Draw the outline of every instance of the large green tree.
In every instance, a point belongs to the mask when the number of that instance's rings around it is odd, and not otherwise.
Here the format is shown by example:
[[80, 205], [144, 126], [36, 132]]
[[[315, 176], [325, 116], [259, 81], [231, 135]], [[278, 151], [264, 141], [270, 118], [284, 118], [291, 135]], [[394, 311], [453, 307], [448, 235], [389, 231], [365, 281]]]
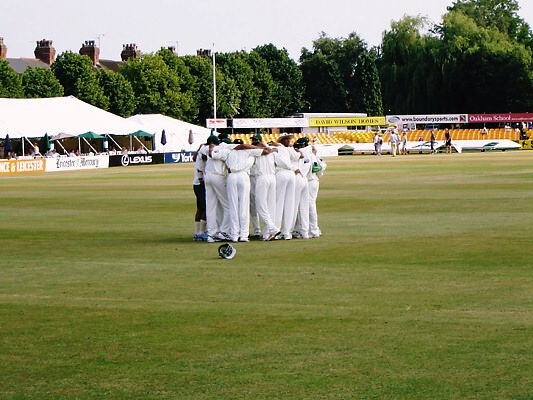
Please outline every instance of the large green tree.
[[352, 93], [352, 101], [349, 105], [349, 110], [361, 110], [371, 116], [380, 116], [384, 115], [381, 93], [381, 83], [379, 77], [379, 73], [376, 65], [375, 56], [373, 52], [364, 51], [359, 55], [357, 64], [354, 70], [354, 79], [353, 88], [356, 93]]
[[305, 81], [305, 96], [308, 100], [310, 112], [347, 112], [346, 97], [346, 92], [338, 64], [333, 60], [320, 52], [311, 53], [304, 51], [301, 57], [301, 67], [304, 83]]
[[198, 56], [183, 56], [185, 57], [180, 57], [188, 69], [190, 74], [193, 79], [191, 92], [194, 104], [197, 110], [197, 115], [190, 121], [204, 126], [206, 119], [213, 117], [213, 71], [211, 58]]
[[26, 98], [39, 98], [58, 97], [63, 96], [64, 92], [63, 88], [51, 70], [44, 68], [33, 68], [31, 67], [26, 69], [22, 75], [22, 84], [24, 92]]
[[225, 76], [230, 78], [234, 81], [240, 95], [240, 100], [237, 112], [233, 117], [253, 117], [258, 115], [260, 96], [260, 89], [255, 85], [254, 76], [254, 71], [247, 61], [247, 56], [244, 52], [218, 54], [216, 66], [221, 69]]
[[450, 112], [491, 112], [528, 111], [533, 108], [533, 59], [531, 49], [497, 29], [481, 26], [468, 16], [460, 11], [450, 11], [444, 18], [441, 28], [441, 55], [444, 87], [443, 93], [447, 95]]
[[379, 71], [382, 89], [382, 96], [385, 113], [398, 113], [402, 114], [431, 112], [432, 94], [437, 92], [439, 88], [431, 87], [436, 84], [433, 74], [440, 72], [431, 70], [432, 61], [428, 54], [428, 45], [429, 35], [421, 33], [429, 26], [427, 18], [406, 16], [398, 21], [392, 21], [390, 31], [385, 32], [380, 50]]
[[180, 83], [180, 91], [184, 94], [185, 98], [189, 99], [188, 104], [188, 108], [183, 111], [183, 118], [188, 121], [194, 121], [198, 119], [199, 111], [199, 104], [195, 95], [196, 81], [197, 81], [196, 77], [192, 75], [187, 65], [183, 59], [175, 54], [170, 49], [162, 49], [156, 53], [161, 57], [170, 70], [178, 75]]
[[101, 69], [98, 74], [98, 79], [99, 83], [102, 88], [105, 95], [109, 100], [109, 104], [108, 111], [123, 117], [128, 117], [132, 115], [135, 110], [135, 95], [131, 85], [122, 75], [115, 72]]
[[482, 28], [494, 28], [504, 35], [510, 40], [523, 44], [533, 49], [533, 36], [529, 24], [518, 15], [520, 8], [518, 1], [514, 0], [456, 0], [453, 5], [448, 7], [448, 11], [456, 11], [461, 13], [475, 21], [476, 25]]
[[331, 39], [323, 31], [319, 38], [313, 42], [313, 51], [303, 49], [300, 61], [306, 89], [306, 97], [310, 104], [310, 111], [317, 112], [362, 112], [372, 115], [382, 115], [381, 93], [379, 79], [374, 54], [368, 50], [365, 42], [355, 33], [350, 34], [348, 38], [341, 38]]
[[51, 70], [63, 87], [65, 96], [71, 95], [81, 100], [100, 108], [107, 110], [109, 104], [109, 100], [105, 95], [102, 88], [99, 83], [97, 75], [91, 61], [87, 56], [84, 56], [68, 51], [59, 55], [51, 66]]
[[301, 112], [307, 110], [308, 106], [304, 98], [304, 93], [305, 89], [303, 81], [302, 73], [297, 63], [291, 59], [286, 49], [279, 50], [272, 44], [267, 44], [253, 49], [259, 56], [265, 60], [276, 87], [276, 92], [273, 99], [273, 117], [283, 117], [290, 116], [297, 112]]
[[139, 58], [132, 58], [121, 65], [119, 72], [128, 80], [132, 87], [136, 97], [136, 113], [146, 114], [159, 113], [179, 119], [185, 119], [185, 118], [191, 107], [193, 100], [180, 90], [180, 86], [181, 82], [178, 74], [168, 67], [160, 55], [147, 54]]
[[276, 114], [277, 104], [276, 92], [278, 86], [273, 78], [267, 63], [265, 59], [261, 57], [257, 51], [253, 50], [249, 53], [247, 61], [254, 72], [253, 77], [255, 87], [257, 87], [259, 91], [259, 102], [257, 106], [256, 115], [258, 117], [272, 117]]
[[529, 111], [533, 106], [533, 69], [531, 41], [531, 32], [528, 25], [517, 15], [518, 5], [514, 0], [469, 0], [457, 2], [449, 8], [440, 25], [431, 26], [421, 17], [406, 17], [391, 24], [391, 31], [385, 32], [380, 50], [379, 68], [382, 85], [384, 106], [388, 113], [444, 113]]
[[21, 76], [14, 71], [10, 66], [7, 61], [0, 60], [0, 97], [11, 98], [24, 98], [24, 92], [23, 90]]

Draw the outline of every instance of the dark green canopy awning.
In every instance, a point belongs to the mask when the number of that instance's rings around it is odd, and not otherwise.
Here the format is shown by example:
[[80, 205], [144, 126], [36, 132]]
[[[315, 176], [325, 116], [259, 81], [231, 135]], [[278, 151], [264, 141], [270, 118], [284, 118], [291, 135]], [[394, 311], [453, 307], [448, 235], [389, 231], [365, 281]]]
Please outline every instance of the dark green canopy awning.
[[78, 138], [95, 139], [104, 139], [105, 137], [96, 133], [92, 132], [93, 131], [88, 131], [77, 136]]
[[154, 136], [154, 135], [144, 131], [140, 130], [137, 131], [130, 134], [131, 136], [142, 137], [150, 137], [150, 138]]

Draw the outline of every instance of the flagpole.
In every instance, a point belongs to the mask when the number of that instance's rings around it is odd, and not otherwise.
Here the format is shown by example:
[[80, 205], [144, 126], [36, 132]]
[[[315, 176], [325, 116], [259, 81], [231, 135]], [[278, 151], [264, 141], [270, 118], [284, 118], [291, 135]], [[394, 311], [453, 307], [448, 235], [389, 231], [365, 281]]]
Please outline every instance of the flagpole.
[[213, 43], [212, 50], [212, 54], [213, 74], [213, 114], [215, 129], [216, 131], [216, 120], [217, 116], [216, 111], [216, 80], [215, 53], [214, 42]]

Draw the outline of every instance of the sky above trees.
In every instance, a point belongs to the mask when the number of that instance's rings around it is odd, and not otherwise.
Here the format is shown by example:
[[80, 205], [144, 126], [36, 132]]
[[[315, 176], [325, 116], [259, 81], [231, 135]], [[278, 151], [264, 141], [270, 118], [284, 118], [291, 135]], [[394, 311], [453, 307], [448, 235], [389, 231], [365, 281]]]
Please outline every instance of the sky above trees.
[[[437, 23], [453, 0], [406, 0], [399, 2], [387, 0], [331, 0], [325, 3], [318, 0], [228, 0], [224, 1], [204, 0], [155, 0], [151, 1], [131, 0], [127, 2], [102, 0], [80, 1], [52, 0], [1, 0], [0, 7], [2, 22], [0, 33], [8, 47], [8, 58], [32, 57], [36, 41], [42, 39], [52, 40], [58, 54], [68, 50], [77, 52], [85, 40], [96, 40], [101, 50], [101, 58], [118, 60], [124, 43], [136, 43], [141, 51], [147, 53], [156, 52], [162, 47], [175, 46], [180, 55], [196, 54], [196, 49], [215, 47], [217, 52], [249, 51], [255, 47], [271, 43], [280, 48], [285, 48], [293, 59], [298, 60], [302, 46], [309, 48], [322, 31], [331, 37], [348, 37], [353, 31], [371, 47], [380, 44], [383, 31], [390, 29], [391, 22], [401, 19], [404, 15], [423, 16]], [[520, 14], [524, 20], [533, 23], [533, 0], [520, 0]]]

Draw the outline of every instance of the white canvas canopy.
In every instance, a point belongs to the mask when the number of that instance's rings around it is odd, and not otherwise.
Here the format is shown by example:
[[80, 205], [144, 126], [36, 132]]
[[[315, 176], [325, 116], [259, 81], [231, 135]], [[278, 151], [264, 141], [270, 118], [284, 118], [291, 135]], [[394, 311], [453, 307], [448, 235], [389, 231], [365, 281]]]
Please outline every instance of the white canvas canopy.
[[46, 134], [52, 136], [62, 133], [66, 133], [76, 136], [89, 131], [100, 134], [127, 135], [143, 128], [134, 122], [98, 108], [82, 101], [72, 96], [66, 97], [35, 99], [14, 99], [0, 98], [0, 137], [4, 137], [8, 133], [12, 139], [24, 137], [42, 137]]
[[[189, 123], [159, 114], [139, 114], [128, 118], [128, 120], [142, 125], [142, 130], [156, 135], [155, 138], [155, 146], [158, 151], [172, 152], [176, 152], [184, 150], [189, 151], [195, 151], [201, 143], [205, 143], [210, 134], [211, 130], [207, 128]], [[161, 138], [163, 129], [165, 131], [166, 143], [164, 146], [161, 142]]]

